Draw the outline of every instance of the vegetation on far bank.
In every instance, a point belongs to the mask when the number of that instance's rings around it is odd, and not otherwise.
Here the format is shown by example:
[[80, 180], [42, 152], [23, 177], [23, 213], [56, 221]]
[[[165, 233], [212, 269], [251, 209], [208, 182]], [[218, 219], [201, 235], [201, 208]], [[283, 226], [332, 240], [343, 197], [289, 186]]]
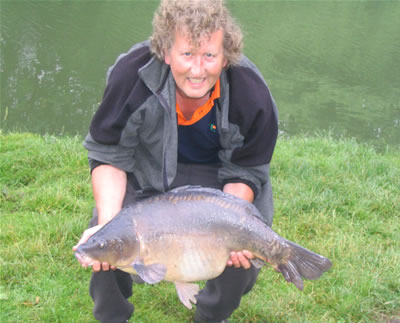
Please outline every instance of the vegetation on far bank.
[[[382, 322], [400, 317], [400, 150], [392, 148], [379, 153], [371, 146], [358, 143], [350, 139], [333, 139], [328, 135], [312, 137], [279, 138], [271, 167], [275, 206], [274, 230], [289, 239], [330, 258], [334, 265], [319, 281], [305, 281], [305, 290], [301, 292], [268, 267], [263, 268], [253, 292], [244, 297], [240, 307], [231, 318], [232, 322]], [[92, 316], [92, 304], [88, 291], [90, 271], [81, 268], [74, 257], [71, 249], [87, 226], [93, 205], [86, 153], [81, 144], [82, 138], [45, 136], [23, 133], [4, 134], [0, 133], [0, 322], [95, 322]], [[135, 304], [134, 322], [189, 322], [195, 313], [181, 305], [172, 284], [161, 283], [153, 286], [143, 285], [135, 286], [131, 301]]]

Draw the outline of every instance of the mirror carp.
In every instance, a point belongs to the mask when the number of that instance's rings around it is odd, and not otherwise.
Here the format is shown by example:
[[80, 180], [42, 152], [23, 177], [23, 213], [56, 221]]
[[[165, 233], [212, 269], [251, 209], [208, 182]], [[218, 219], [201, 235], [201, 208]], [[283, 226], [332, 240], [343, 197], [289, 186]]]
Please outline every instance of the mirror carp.
[[188, 308], [192, 308], [191, 302], [196, 303], [195, 295], [200, 291], [198, 285], [192, 282], [213, 279], [220, 275], [224, 270], [231, 251], [249, 250], [257, 257], [251, 260], [254, 266], [260, 267], [266, 263], [282, 274], [287, 281], [293, 283], [298, 289], [303, 290], [303, 278], [312, 280], [317, 279], [333, 265], [330, 260], [281, 237], [262, 221], [262, 216], [254, 205], [244, 200], [216, 189], [193, 186], [185, 186], [135, 203], [123, 209], [109, 222], [76, 249], [75, 256], [83, 265], [89, 266], [95, 261], [106, 262], [126, 272], [137, 275], [144, 281], [152, 285], [163, 280], [174, 283], [181, 302]]

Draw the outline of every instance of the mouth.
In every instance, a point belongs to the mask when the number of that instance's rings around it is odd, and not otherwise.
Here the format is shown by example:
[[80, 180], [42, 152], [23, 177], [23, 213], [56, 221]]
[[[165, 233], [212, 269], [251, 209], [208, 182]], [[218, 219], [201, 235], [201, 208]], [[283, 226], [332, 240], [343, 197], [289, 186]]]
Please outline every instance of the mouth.
[[205, 78], [190, 78], [189, 76], [188, 81], [192, 84], [201, 84], [207, 79]]
[[93, 265], [94, 260], [85, 254], [77, 251], [76, 253], [75, 251], [75, 256], [79, 262], [80, 262], [83, 267], [89, 267]]

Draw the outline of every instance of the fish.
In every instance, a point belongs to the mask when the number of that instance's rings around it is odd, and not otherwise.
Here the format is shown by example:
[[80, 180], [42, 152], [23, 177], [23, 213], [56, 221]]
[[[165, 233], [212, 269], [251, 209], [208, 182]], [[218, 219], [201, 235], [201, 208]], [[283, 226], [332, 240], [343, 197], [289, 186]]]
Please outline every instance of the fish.
[[232, 251], [248, 250], [256, 257], [250, 261], [258, 268], [266, 264], [271, 265], [274, 269], [282, 274], [286, 281], [292, 283], [301, 291], [304, 287], [303, 279], [316, 280], [333, 265], [329, 259], [283, 238], [275, 232], [263, 221], [263, 217], [255, 206], [249, 202], [217, 189], [194, 186], [184, 186], [134, 203], [123, 209], [110, 221], [76, 249], [75, 256], [83, 266], [91, 266], [94, 261], [105, 262], [133, 275], [137, 275], [147, 284], [155, 284], [164, 281], [174, 283], [180, 301], [190, 310], [195, 303], [199, 288], [196, 282], [216, 278], [224, 271]]

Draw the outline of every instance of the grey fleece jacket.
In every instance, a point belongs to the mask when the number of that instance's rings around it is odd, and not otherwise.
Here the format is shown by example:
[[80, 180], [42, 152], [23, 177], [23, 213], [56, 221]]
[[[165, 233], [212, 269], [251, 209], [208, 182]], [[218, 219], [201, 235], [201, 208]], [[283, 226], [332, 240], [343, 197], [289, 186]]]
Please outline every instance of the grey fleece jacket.
[[[91, 122], [90, 129], [84, 143], [92, 168], [100, 164], [109, 164], [133, 174], [142, 189], [166, 192], [176, 176], [178, 139], [175, 94], [175, 82], [168, 65], [152, 56], [149, 47], [149, 42], [145, 41], [134, 46], [126, 53], [119, 56], [116, 62], [109, 70], [107, 76], [107, 84], [102, 101]], [[272, 221], [272, 195], [269, 176], [269, 167], [278, 134], [278, 115], [275, 103], [265, 82], [253, 63], [243, 56], [238, 65], [225, 68], [220, 76], [221, 96], [216, 102], [217, 128], [222, 148], [218, 154], [222, 164], [217, 175], [221, 185], [231, 182], [242, 182], [248, 184], [255, 193], [255, 204], [266, 217], [266, 222], [270, 225]]]

